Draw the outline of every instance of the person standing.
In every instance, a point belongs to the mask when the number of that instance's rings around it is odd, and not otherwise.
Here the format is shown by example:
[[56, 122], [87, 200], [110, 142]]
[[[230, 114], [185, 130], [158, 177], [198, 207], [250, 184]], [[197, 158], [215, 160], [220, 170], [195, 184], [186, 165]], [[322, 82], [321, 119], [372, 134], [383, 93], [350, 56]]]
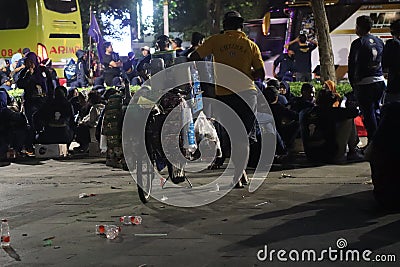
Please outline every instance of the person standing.
[[[274, 61], [273, 66], [273, 76], [281, 82], [285, 75], [288, 75], [288, 72], [293, 73], [294, 67], [294, 52], [290, 46], [287, 50], [287, 53], [283, 53]], [[279, 66], [279, 71], [280, 72], [276, 73], [276, 68], [278, 68]]]
[[387, 41], [384, 47], [383, 51], [382, 64], [384, 71], [387, 71], [388, 75], [387, 88], [386, 93], [384, 99], [384, 104], [395, 101], [400, 101], [400, 47], [400, 19], [399, 19], [391, 23], [390, 27], [393, 38]]
[[[189, 60], [198, 61], [212, 54], [215, 62], [225, 64], [238, 70], [245, 74], [249, 77], [248, 83], [245, 88], [236, 88], [232, 91], [220, 86], [216, 87], [216, 98], [230, 107], [238, 114], [246, 129], [249, 138], [250, 144], [256, 142], [255, 130], [256, 128], [256, 118], [255, 118], [257, 102], [257, 90], [253, 81], [259, 79], [265, 79], [264, 65], [259, 48], [254, 42], [250, 40], [242, 30], [244, 20], [238, 11], [229, 11], [224, 15], [223, 22], [223, 33], [214, 35], [210, 37], [192, 53], [189, 56]], [[234, 155], [238, 153], [232, 153], [231, 157], [235, 167], [233, 181], [236, 187], [240, 188], [248, 182], [245, 169], [247, 162], [242, 162], [243, 155]], [[245, 155], [249, 155], [249, 148], [247, 144], [236, 142], [234, 145]], [[217, 70], [216, 75], [219, 75]]]
[[360, 37], [353, 41], [351, 45], [348, 61], [348, 77], [358, 103], [361, 112], [363, 116], [363, 122], [367, 131], [368, 143], [370, 143], [376, 131], [378, 123], [377, 118], [377, 113], [379, 110], [379, 103], [386, 87], [384, 81], [381, 62], [382, 58], [384, 43], [380, 38], [370, 34], [373, 22], [369, 16], [364, 15], [358, 17], [356, 20], [356, 34]]
[[19, 58], [17, 63], [11, 75], [12, 75], [13, 79], [15, 83], [18, 81], [20, 73], [25, 67], [25, 60], [27, 57], [28, 53], [30, 53], [31, 52], [29, 48], [24, 48], [22, 51], [23, 57]]
[[311, 53], [318, 45], [317, 41], [311, 39], [307, 40], [307, 36], [305, 34], [301, 34], [294, 40], [293, 40], [284, 46], [288, 49], [290, 46], [293, 50], [294, 54], [294, 69], [295, 73], [296, 81], [305, 82], [311, 82], [312, 78], [311, 71], [312, 64], [311, 63]]
[[90, 75], [88, 67], [87, 58], [87, 54], [85, 51], [81, 50], [76, 50], [76, 55], [78, 60], [76, 64], [76, 81], [75, 81], [71, 83], [71, 87], [76, 88], [88, 87], [88, 78]]

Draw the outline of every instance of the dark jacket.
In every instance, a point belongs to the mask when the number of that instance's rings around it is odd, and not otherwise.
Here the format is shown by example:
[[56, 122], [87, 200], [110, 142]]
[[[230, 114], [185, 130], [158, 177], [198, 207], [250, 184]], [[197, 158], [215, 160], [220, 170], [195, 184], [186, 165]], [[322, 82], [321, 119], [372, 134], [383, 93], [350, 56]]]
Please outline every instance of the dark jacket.
[[384, 45], [383, 41], [379, 38], [371, 34], [367, 34], [367, 35], [360, 37], [352, 42], [349, 55], [348, 62], [348, 76], [350, 84], [354, 85], [358, 83], [363, 79], [369, 77], [378, 77], [382, 76], [382, 67], [381, 63]]
[[282, 132], [283, 125], [288, 123], [292, 121], [298, 121], [299, 119], [298, 113], [288, 108], [281, 104], [281, 103], [278, 102], [274, 104], [269, 104], [272, 113], [274, 118], [276, 127], [278, 131], [278, 132]]
[[400, 63], [399, 65], [400, 59], [400, 40], [396, 39], [392, 39], [387, 41], [384, 47], [383, 53], [382, 62], [383, 69], [388, 71], [388, 75], [387, 92], [394, 93], [400, 93]]
[[291, 109], [299, 113], [303, 110], [307, 108], [310, 108], [315, 106], [315, 104], [307, 100], [300, 96], [296, 97], [293, 97], [289, 102], [290, 109]]
[[283, 53], [285, 54], [281, 54], [277, 59], [276, 58], [273, 64], [276, 67], [280, 66], [279, 67], [279, 71], [277, 74], [279, 80], [282, 80], [284, 76], [288, 71], [293, 72], [294, 70], [294, 59], [293, 55], [291, 58], [287, 53]]
[[25, 67], [21, 72], [17, 84], [18, 88], [24, 89], [24, 100], [28, 102], [35, 98], [47, 96], [52, 96], [54, 91], [54, 86], [52, 81], [52, 77], [50, 73], [46, 67], [39, 65], [36, 54], [30, 52], [26, 57], [31, 59], [35, 65], [35, 68], [33, 73], [30, 72], [28, 67]]
[[398, 155], [400, 148], [400, 143], [398, 137], [398, 132], [394, 130], [400, 128], [400, 120], [397, 118], [400, 113], [400, 102], [391, 102], [383, 106], [382, 113], [382, 118], [373, 140], [373, 141], [370, 145], [370, 157], [371, 175], [374, 188], [374, 196], [380, 204], [387, 208], [394, 208], [398, 210], [400, 206], [400, 180], [398, 174], [398, 167], [400, 164], [400, 159]]
[[39, 135], [38, 142], [44, 144], [61, 143], [70, 143], [73, 137], [72, 126], [74, 122], [73, 109], [71, 104], [69, 103], [64, 94], [61, 90], [57, 89], [55, 92], [55, 98], [49, 98], [43, 107], [38, 110], [34, 115], [34, 127], [39, 131], [43, 130]]
[[314, 160], [321, 161], [331, 160], [336, 154], [338, 149], [338, 145], [336, 141], [337, 131], [337, 123], [348, 119], [352, 119], [359, 115], [356, 107], [347, 108], [331, 107], [323, 108], [319, 106], [305, 109], [300, 113], [300, 122], [301, 134], [303, 141], [305, 151], [308, 157]]
[[87, 77], [89, 77], [89, 71], [86, 60], [84, 58], [85, 52], [82, 50], [78, 50], [76, 53], [77, 58], [78, 56], [77, 69], [77, 77], [76, 81], [79, 83], [79, 87], [87, 87], [88, 83], [88, 81]]

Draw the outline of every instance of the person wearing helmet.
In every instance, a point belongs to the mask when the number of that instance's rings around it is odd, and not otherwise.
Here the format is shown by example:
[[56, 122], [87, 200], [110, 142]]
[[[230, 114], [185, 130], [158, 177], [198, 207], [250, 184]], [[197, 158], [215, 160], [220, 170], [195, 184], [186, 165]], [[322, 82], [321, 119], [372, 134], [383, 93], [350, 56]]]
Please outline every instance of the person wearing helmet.
[[[210, 37], [193, 52], [189, 56], [189, 60], [200, 60], [212, 54], [215, 62], [227, 65], [245, 74], [250, 79], [241, 79], [231, 83], [240, 85], [240, 88], [225, 88], [217, 85], [215, 92], [217, 99], [232, 108], [240, 118], [245, 127], [251, 144], [257, 141], [255, 133], [256, 125], [256, 118], [257, 90], [253, 80], [265, 79], [264, 63], [262, 59], [259, 47], [251, 40], [246, 35], [242, 30], [244, 21], [239, 12], [235, 11], [229, 11], [224, 15], [223, 22], [223, 32]], [[232, 142], [239, 151], [243, 151], [242, 155], [236, 155], [240, 153], [232, 153], [231, 157], [235, 168], [235, 174], [232, 182], [239, 188], [248, 183], [247, 176], [245, 170], [247, 161], [243, 156], [248, 156], [249, 152], [249, 147], [247, 143], [237, 142]], [[216, 81], [218, 85], [218, 77], [223, 75], [218, 75], [218, 70], [216, 70]], [[230, 79], [234, 79], [238, 77], [230, 77]]]

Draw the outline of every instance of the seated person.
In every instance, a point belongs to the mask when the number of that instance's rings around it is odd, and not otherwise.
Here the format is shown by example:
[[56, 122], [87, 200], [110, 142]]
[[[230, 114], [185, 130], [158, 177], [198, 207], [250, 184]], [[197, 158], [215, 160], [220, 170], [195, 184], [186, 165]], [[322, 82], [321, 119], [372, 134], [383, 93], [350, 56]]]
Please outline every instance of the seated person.
[[287, 105], [294, 97], [294, 96], [290, 91], [290, 84], [286, 81], [281, 81], [279, 85], [279, 91], [280, 95], [284, 96], [286, 98], [287, 102], [288, 103], [282, 104]]
[[105, 42], [104, 45], [104, 50], [105, 52], [102, 59], [102, 63], [104, 67], [103, 75], [95, 79], [95, 85], [103, 85], [105, 81], [107, 86], [117, 86], [121, 85], [121, 81], [120, 77], [121, 73], [121, 68], [123, 64], [120, 58], [118, 53], [114, 52], [111, 42]]
[[126, 77], [132, 85], [136, 85], [140, 83], [139, 75], [136, 70], [136, 66], [138, 62], [138, 61], [135, 57], [135, 53], [133, 52], [129, 52], [128, 55], [127, 60], [123, 63], [123, 67], [122, 68], [126, 76]]
[[[275, 87], [276, 90], [280, 91], [280, 83], [277, 79], [271, 78], [266, 81], [266, 87], [271, 86]], [[288, 100], [285, 95], [282, 94], [278, 94], [278, 102], [283, 105], [285, 106], [288, 105]]]
[[[150, 63], [151, 58], [150, 49], [148, 46], [145, 46], [141, 48], [142, 56], [143, 57], [139, 59], [137, 64], [136, 66], [136, 70], [138, 74], [138, 78], [136, 81], [138, 86], [139, 85], [140, 85], [149, 78], [149, 72], [147, 68], [147, 65], [151, 64]], [[135, 85], [133, 82], [131, 83], [134, 85]]]
[[314, 97], [315, 93], [315, 89], [312, 84], [308, 83], [303, 83], [301, 89], [301, 96], [297, 97], [293, 97], [289, 103], [288, 102], [288, 107], [293, 110], [299, 113], [303, 110], [303, 109], [308, 108], [315, 106], [315, 99]]
[[6, 89], [0, 87], [0, 91], [2, 91], [6, 94], [7, 100], [7, 107], [12, 110], [16, 112], [19, 112], [20, 110], [17, 100], [12, 96], [8, 93]]
[[372, 180], [374, 187], [373, 193], [378, 203], [383, 207], [389, 209], [395, 209], [399, 210], [400, 206], [400, 193], [399, 195], [400, 181], [398, 175], [398, 168], [400, 161], [398, 154], [400, 150], [400, 143], [398, 137], [398, 133], [395, 129], [399, 129], [400, 123], [398, 116], [400, 113], [400, 102], [392, 102], [383, 105], [382, 110], [382, 118], [379, 125], [373, 140], [369, 145], [366, 151], [366, 156], [370, 163]]
[[[249, 158], [247, 167], [256, 168], [260, 159], [262, 144], [262, 138], [266, 137], [268, 138], [274, 135], [276, 139], [275, 144], [275, 161], [280, 160], [287, 156], [287, 150], [284, 144], [280, 135], [276, 130], [273, 116], [270, 112], [269, 108], [265, 106], [265, 101], [258, 101], [257, 112], [256, 114], [257, 122], [256, 132], [257, 142], [250, 145], [250, 151]], [[267, 144], [270, 142], [267, 138]]]
[[105, 106], [102, 102], [101, 95], [96, 91], [91, 91], [88, 95], [88, 102], [91, 107], [90, 108], [89, 113], [78, 122], [78, 126], [76, 132], [76, 141], [81, 145], [73, 150], [84, 153], [88, 152], [89, 144], [92, 140], [95, 140], [95, 130], [97, 126], [100, 116]]
[[176, 56], [181, 56], [181, 55], [184, 51], [182, 47], [182, 41], [183, 43], [182, 39], [178, 38], [175, 38], [171, 40], [172, 49], [176, 51]]
[[[171, 42], [168, 36], [164, 35], [162, 35], [157, 38], [156, 46], [157, 50], [154, 54], [151, 55], [151, 59], [158, 58], [162, 58], [164, 62], [164, 66], [162, 67], [166, 68], [172, 66], [176, 57], [176, 51], [168, 49]], [[152, 75], [153, 73], [153, 68], [152, 70]]]
[[324, 89], [330, 90], [335, 96], [336, 100], [333, 104], [333, 107], [337, 107], [340, 106], [342, 100], [340, 96], [337, 92], [336, 89], [336, 85], [333, 81], [329, 80], [325, 81], [322, 87]]
[[354, 106], [342, 108], [340, 107], [332, 107], [337, 98], [332, 91], [323, 89], [318, 92], [318, 95], [315, 107], [304, 109], [300, 114], [301, 135], [306, 155], [309, 160], [317, 162], [327, 162], [340, 163], [345, 159], [346, 153], [346, 147], [348, 146], [347, 160], [358, 160], [362, 159], [357, 150], [358, 139], [354, 119], [358, 114], [358, 109]]
[[13, 148], [17, 153], [17, 154], [21, 152], [27, 136], [27, 124], [25, 116], [22, 113], [11, 110], [7, 105], [7, 95], [5, 91], [0, 91], [0, 154], [0, 160], [6, 158], [6, 154], [9, 148]]
[[293, 146], [295, 140], [298, 135], [300, 130], [299, 125], [299, 117], [298, 113], [286, 107], [280, 103], [278, 101], [279, 92], [276, 88], [272, 86], [268, 86], [263, 93], [270, 107], [272, 114], [274, 118], [277, 131], [282, 139], [285, 147], [290, 148]]
[[41, 144], [65, 144], [69, 145], [72, 141], [73, 137], [73, 119], [74, 119], [72, 106], [66, 98], [67, 90], [64, 86], [57, 86], [54, 92], [54, 98], [48, 98], [45, 104], [33, 115], [33, 125], [38, 134], [37, 133], [36, 143]]

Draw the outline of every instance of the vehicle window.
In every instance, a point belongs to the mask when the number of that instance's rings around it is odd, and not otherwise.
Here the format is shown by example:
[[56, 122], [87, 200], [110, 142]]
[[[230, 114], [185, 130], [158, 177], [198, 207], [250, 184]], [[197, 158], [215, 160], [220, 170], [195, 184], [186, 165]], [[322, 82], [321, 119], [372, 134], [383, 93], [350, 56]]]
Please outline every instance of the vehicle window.
[[46, 9], [57, 12], [62, 13], [71, 13], [77, 11], [77, 5], [76, 0], [44, 0], [45, 5]]
[[27, 27], [29, 23], [29, 13], [28, 9], [27, 0], [14, 0], [10, 1], [3, 1], [2, 6], [0, 9], [0, 30], [15, 29], [23, 29]]

